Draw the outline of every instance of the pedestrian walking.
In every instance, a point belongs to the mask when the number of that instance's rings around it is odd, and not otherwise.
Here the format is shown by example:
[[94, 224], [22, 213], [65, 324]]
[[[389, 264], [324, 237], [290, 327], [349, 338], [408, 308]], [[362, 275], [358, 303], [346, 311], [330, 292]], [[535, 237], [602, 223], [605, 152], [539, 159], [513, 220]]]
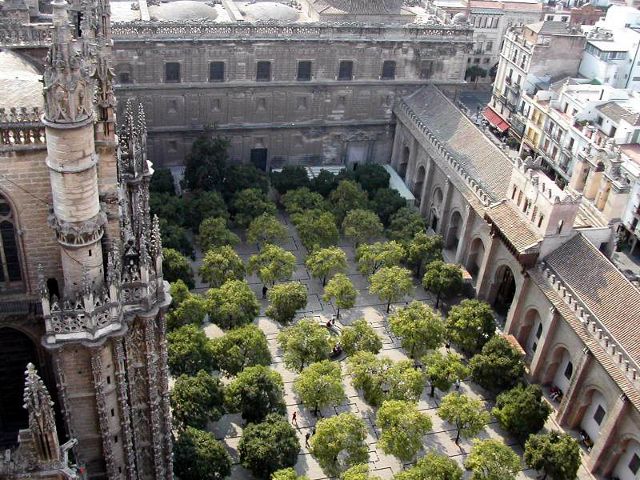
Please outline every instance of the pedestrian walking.
[[309, 447], [309, 440], [311, 436], [311, 432], [307, 432], [305, 436], [305, 446], [308, 447]]
[[449, 341], [446, 341], [445, 347], [448, 354], [450, 351], [451, 346]]
[[293, 415], [292, 416], [292, 423], [297, 427], [298, 427], [297, 418], [297, 412], [294, 411]]
[[455, 384], [455, 389], [458, 391], [460, 388], [461, 383], [459, 379], [456, 379]]
[[262, 298], [265, 299], [267, 295], [268, 289], [266, 285], [263, 285], [262, 292]]

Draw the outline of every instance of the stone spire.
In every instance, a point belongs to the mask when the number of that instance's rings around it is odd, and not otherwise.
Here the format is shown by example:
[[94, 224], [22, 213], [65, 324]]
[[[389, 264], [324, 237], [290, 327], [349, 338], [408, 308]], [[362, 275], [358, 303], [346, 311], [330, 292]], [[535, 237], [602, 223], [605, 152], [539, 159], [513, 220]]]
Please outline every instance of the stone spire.
[[74, 39], [70, 29], [66, 0], [55, 0], [51, 4], [53, 8], [53, 27], [52, 44], [45, 63], [44, 79], [45, 119], [48, 123], [69, 124], [87, 122], [92, 119], [93, 83], [91, 78], [93, 71], [90, 49], [88, 43]]
[[37, 373], [34, 365], [30, 362], [25, 373], [24, 408], [28, 411], [29, 419], [29, 427], [37, 454], [39, 463], [55, 463], [60, 462], [60, 448], [58, 440], [53, 407], [53, 402], [42, 380]]

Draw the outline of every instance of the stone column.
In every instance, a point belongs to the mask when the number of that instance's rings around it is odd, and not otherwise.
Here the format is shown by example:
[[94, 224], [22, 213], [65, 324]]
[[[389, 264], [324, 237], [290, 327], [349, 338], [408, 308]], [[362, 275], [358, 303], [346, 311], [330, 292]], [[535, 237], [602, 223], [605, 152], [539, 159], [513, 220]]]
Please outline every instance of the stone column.
[[463, 219], [463, 223], [461, 227], [461, 233], [455, 257], [455, 263], [460, 264], [462, 263], [464, 254], [471, 234], [470, 224], [472, 221], [472, 209], [469, 204], [466, 204], [464, 208], [465, 208], [465, 214]]
[[586, 346], [583, 350], [583, 355], [574, 373], [568, 390], [564, 393], [562, 401], [556, 415], [557, 422], [562, 426], [572, 426], [578, 405], [578, 399], [581, 393], [585, 378], [589, 370], [593, 356], [589, 349]]
[[530, 375], [534, 382], [540, 383], [543, 372], [544, 362], [548, 357], [549, 352], [552, 346], [556, 330], [561, 318], [561, 316], [555, 307], [550, 308], [550, 317], [547, 330], [539, 340], [538, 347], [530, 365]]
[[420, 214], [424, 217], [429, 204], [429, 199], [427, 198], [431, 190], [431, 187], [434, 174], [434, 160], [429, 156], [427, 156], [427, 165], [426, 170], [425, 177], [422, 188], [420, 204], [419, 208]]
[[505, 331], [517, 337], [517, 330], [521, 325], [522, 321], [521, 317], [524, 309], [524, 304], [526, 300], [526, 296], [530, 287], [531, 280], [529, 275], [526, 271], [524, 274], [524, 279], [522, 287], [518, 295], [514, 296], [514, 299], [508, 313], [505, 325]]
[[110, 429], [107, 411], [105, 395], [105, 384], [101, 354], [102, 347], [91, 349], [91, 365], [94, 382], [99, 428], [101, 433], [104, 457], [106, 468], [108, 478], [113, 479], [121, 478], [121, 475], [117, 474], [115, 464], [112, 435]]
[[156, 478], [158, 479], [165, 478], [165, 460], [162, 455], [164, 442], [163, 430], [160, 417], [161, 411], [161, 400], [159, 396], [159, 379], [157, 364], [158, 354], [156, 345], [155, 326], [155, 317], [144, 318], [144, 330], [146, 350], [150, 413], [153, 456]]
[[478, 274], [478, 278], [476, 288], [477, 296], [482, 299], [486, 299], [487, 291], [491, 284], [491, 278], [487, 277], [487, 267], [492, 264], [492, 258], [496, 248], [500, 240], [494, 232], [491, 232], [489, 245], [485, 252]]
[[396, 126], [392, 150], [391, 160], [390, 164], [397, 172], [398, 168], [399, 156], [401, 156], [401, 151], [402, 147], [401, 140], [401, 127], [402, 129], [400, 122]]
[[443, 197], [443, 202], [440, 215], [440, 221], [437, 230], [438, 230], [438, 234], [444, 237], [445, 229], [445, 225], [448, 225], [448, 218], [449, 210], [452, 194], [452, 184], [451, 180], [449, 176], [447, 176], [447, 182], [445, 187], [445, 191]]
[[613, 407], [607, 416], [605, 423], [600, 432], [600, 434], [593, 447], [588, 459], [587, 466], [592, 473], [596, 473], [600, 466], [606, 463], [611, 454], [611, 450], [619, 439], [617, 430], [620, 422], [626, 414], [629, 407], [630, 403], [625, 395], [621, 394], [617, 399]]
[[127, 474], [127, 479], [132, 480], [137, 479], [135, 456], [133, 448], [133, 434], [131, 428], [131, 415], [129, 403], [127, 373], [125, 364], [126, 360], [124, 349], [124, 341], [121, 337], [113, 340], [115, 355], [115, 374], [118, 391], [118, 399], [122, 421], [122, 432], [125, 455]]
[[417, 153], [419, 145], [416, 139], [412, 137], [410, 154], [406, 172], [405, 177], [405, 183], [410, 189], [413, 184], [413, 177], [415, 173], [416, 166], [417, 160]]

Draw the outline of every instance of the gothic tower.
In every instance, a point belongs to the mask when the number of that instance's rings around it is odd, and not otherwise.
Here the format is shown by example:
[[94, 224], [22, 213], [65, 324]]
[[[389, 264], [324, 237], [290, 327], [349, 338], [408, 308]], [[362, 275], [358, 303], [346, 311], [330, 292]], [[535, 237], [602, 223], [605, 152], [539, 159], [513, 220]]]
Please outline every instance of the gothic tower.
[[45, 112], [43, 122], [46, 128], [47, 156], [53, 203], [49, 221], [60, 247], [63, 277], [60, 297], [50, 290], [42, 277], [40, 287], [46, 331], [43, 343], [52, 353], [63, 415], [69, 436], [79, 442], [74, 450], [77, 463], [85, 467], [89, 478], [128, 479], [172, 479], [171, 440], [164, 314], [170, 299], [167, 286], [162, 277], [162, 250], [158, 224], [149, 218], [149, 181], [153, 171], [146, 157], [146, 128], [142, 109], [135, 113], [133, 104], [128, 106], [120, 136], [114, 135], [114, 98], [111, 84], [109, 18], [109, 2], [81, 2], [80, 8], [71, 12], [64, 0], [55, 0], [53, 4], [53, 39], [44, 72]]

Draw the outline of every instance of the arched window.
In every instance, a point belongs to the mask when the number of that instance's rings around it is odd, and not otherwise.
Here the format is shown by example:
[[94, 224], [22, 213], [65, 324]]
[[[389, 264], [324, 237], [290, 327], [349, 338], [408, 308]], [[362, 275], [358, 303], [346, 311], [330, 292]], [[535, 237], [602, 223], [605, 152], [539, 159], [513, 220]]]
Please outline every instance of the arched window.
[[9, 203], [4, 197], [0, 196], [0, 261], [1, 265], [0, 272], [0, 283], [5, 287], [16, 286], [14, 282], [21, 282], [22, 279], [15, 225], [15, 220]]
[[566, 366], [565, 368], [564, 375], [567, 380], [570, 380], [572, 376], [573, 370], [573, 366], [571, 361], [569, 361]]

